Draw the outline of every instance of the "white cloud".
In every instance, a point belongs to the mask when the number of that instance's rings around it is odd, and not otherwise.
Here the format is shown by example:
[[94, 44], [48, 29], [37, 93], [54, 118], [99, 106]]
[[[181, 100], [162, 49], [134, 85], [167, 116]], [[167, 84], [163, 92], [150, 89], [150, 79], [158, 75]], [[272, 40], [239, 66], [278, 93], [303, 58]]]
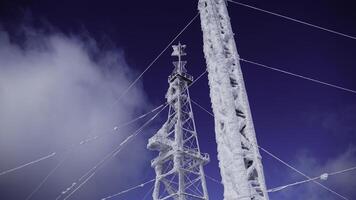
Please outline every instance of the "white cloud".
[[[103, 51], [98, 48], [94, 40], [72, 36], [68, 36], [59, 33], [44, 34], [32, 29], [22, 32], [24, 39], [21, 43], [12, 42], [7, 32], [0, 29], [0, 171], [19, 165], [55, 151], [60, 154], [63, 150], [74, 143], [77, 143], [87, 136], [104, 134], [106, 130], [113, 129], [119, 122], [125, 122], [137, 114], [137, 111], [143, 111], [147, 106], [145, 95], [139, 83], [118, 103], [117, 98], [129, 86], [135, 73], [126, 65], [122, 51], [118, 50]], [[68, 169], [62, 171], [63, 177], [56, 175], [68, 184], [96, 162], [116, 144], [117, 145], [130, 129], [123, 129], [120, 134], [108, 137], [111, 139], [97, 142], [98, 144], [91, 144], [76, 153], [73, 153], [74, 158], [70, 160], [73, 162], [67, 165]], [[131, 145], [132, 150], [120, 157], [122, 160], [116, 161], [120, 166], [115, 166], [116, 173], [129, 168], [132, 172], [139, 171], [145, 165], [142, 159], [147, 153], [141, 150], [139, 151], [141, 153], [135, 154], [135, 145]], [[33, 171], [27, 171], [26, 178], [30, 178], [27, 184], [30, 186], [27, 192], [39, 183], [38, 174], [42, 177], [49, 170], [46, 168], [41, 173], [32, 173]], [[22, 178], [14, 174], [2, 178], [8, 187], [22, 187], [25, 183], [18, 180]], [[43, 166], [50, 165], [48, 163], [41, 163], [35, 167], [25, 170], [42, 169]], [[145, 141], [138, 139], [139, 144], [145, 146]], [[68, 165], [79, 169], [70, 169]], [[22, 198], [27, 194], [22, 194], [20, 197]], [[71, 171], [75, 171], [75, 177]], [[67, 176], [63, 174], [72, 174]]]

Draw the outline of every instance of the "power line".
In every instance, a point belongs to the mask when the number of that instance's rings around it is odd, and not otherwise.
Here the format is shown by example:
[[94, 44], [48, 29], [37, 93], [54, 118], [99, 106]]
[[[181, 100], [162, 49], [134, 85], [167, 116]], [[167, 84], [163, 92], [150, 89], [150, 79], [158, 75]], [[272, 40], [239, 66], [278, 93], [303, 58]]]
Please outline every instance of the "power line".
[[93, 141], [109, 135], [113, 133], [113, 131], [118, 131], [123, 128], [134, 123], [135, 122], [155, 112], [159, 109], [163, 107], [166, 103], [164, 103], [147, 112], [133, 119], [123, 123], [117, 126], [114, 126], [114, 128], [110, 130], [110, 131], [105, 134], [98, 136], [97, 135], [95, 136], [89, 137], [79, 142], [78, 146], [81, 145], [83, 145]]
[[[133, 122], [137, 122], [136, 121], [145, 117], [152, 113], [153, 113], [158, 110], [166, 104], [167, 103], [162, 103], [162, 104], [147, 112], [127, 122], [120, 124], [120, 127], [126, 126], [132, 124]], [[114, 129], [119, 130], [119, 127], [114, 127]]]
[[214, 117], [213, 113], [212, 113], [200, 105], [198, 103], [191, 99], [191, 100], [193, 103], [194, 104], [207, 113], [211, 116]]
[[356, 166], [344, 170], [340, 170], [335, 172], [329, 173], [324, 173], [319, 176], [315, 177], [311, 179], [304, 180], [282, 186], [276, 187], [268, 190], [269, 193], [274, 192], [280, 191], [289, 187], [295, 186], [298, 185], [305, 183], [307, 183], [315, 180], [319, 180], [319, 179], [324, 181], [328, 179], [329, 176], [335, 175], [348, 172], [351, 171], [356, 170]]
[[36, 192], [38, 192], [49, 178], [49, 177], [53, 175], [58, 168], [62, 165], [67, 158], [67, 154], [65, 154], [62, 159], [62, 160], [58, 162], [58, 163], [45, 177], [35, 189], [27, 196], [25, 200], [30, 200]]
[[[259, 146], [258, 146], [261, 150], [265, 152], [269, 155], [277, 160], [288, 167], [292, 169], [298, 173], [309, 179], [313, 179], [312, 178], [308, 176], [294, 167], [287, 163], [282, 160], [265, 149]], [[338, 196], [343, 199], [347, 200], [349, 199], [331, 189], [320, 183], [314, 180], [312, 180], [312, 181], [328, 191]], [[200, 108], [206, 112], [210, 115], [214, 117], [214, 115], [201, 106], [196, 102], [191, 99], [192, 102]], [[343, 170], [339, 172], [334, 172], [336, 173], [334, 174], [339, 173], [346, 170]], [[350, 170], [352, 169], [347, 169]]]
[[[151, 118], [147, 121], [139, 128], [132, 134], [126, 138], [123, 142], [120, 143], [118, 147], [117, 147], [112, 151], [108, 154], [100, 161], [86, 173], [81, 177], [78, 179], [78, 183], [81, 182], [77, 187], [64, 198], [62, 199], [64, 200], [68, 199], [78, 190], [91, 179], [100, 168], [108, 161], [115, 157], [122, 149], [122, 147], [135, 137], [152, 121], [168, 106], [166, 105], [157, 113]], [[63, 192], [62, 193], [59, 197], [56, 198], [58, 199], [62, 196]], [[74, 182], [73, 184], [77, 185], [77, 182]], [[63, 191], [65, 192], [64, 194], [69, 191]]]
[[155, 179], [153, 179], [148, 181], [147, 181], [138, 185], [132, 187], [117, 193], [103, 198], [100, 200], [105, 200], [110, 199], [117, 196], [124, 194], [137, 189], [140, 188], [141, 188], [150, 183], [155, 181]]
[[50, 158], [56, 155], [55, 151], [54, 153], [52, 153], [48, 155], [35, 160], [22, 165], [8, 170], [1, 172], [0, 175], [1, 176], [15, 171], [21, 169], [30, 165], [32, 165], [42, 161]]
[[[286, 162], [276, 156], [270, 152], [263, 148], [259, 146], [258, 146], [259, 148], [270, 156], [272, 157], [286, 166], [303, 176], [307, 178], [308, 179], [312, 179], [312, 178], [300, 171]], [[341, 198], [345, 200], [347, 200], [349, 199], [344, 196], [331, 189], [320, 183], [315, 180], [311, 180], [315, 183], [325, 189]]]
[[[31, 165], [32, 165], [50, 158], [56, 155], [58, 153], [54, 152], [53, 153], [35, 160], [14, 168], [4, 171], [0, 173], [0, 176], [13, 172], [28, 166]], [[163, 103], [150, 111], [135, 118], [118, 126], [115, 126], [114, 129], [115, 131], [120, 129], [133, 123], [140, 119], [141, 119], [156, 111], [160, 108], [166, 104], [164, 103]], [[85, 144], [94, 140], [98, 139], [104, 136], [93, 136], [95, 137], [88, 138], [79, 142], [78, 145], [79, 146]], [[57, 167], [58, 166], [54, 167], [57, 168]], [[48, 178], [47, 176], [46, 178]]]
[[151, 192], [152, 191], [154, 190], [154, 184], [150, 189], [150, 191], [149, 189], [145, 195], [144, 195], [142, 200], [146, 200], [146, 199], [149, 195]]
[[252, 9], [269, 14], [285, 19], [295, 22], [305, 25], [321, 30], [331, 33], [348, 38], [356, 40], [356, 37], [346, 34], [333, 30], [316, 25], [303, 21], [290, 17], [273, 12], [269, 11], [259, 8], [246, 4], [231, 0], [228, 0], [229, 2], [242, 6]]
[[289, 75], [306, 80], [314, 82], [320, 84], [335, 88], [341, 90], [348, 92], [350, 92], [354, 94], [356, 94], [356, 90], [349, 89], [344, 87], [332, 84], [326, 82], [311, 78], [301, 75], [290, 72], [277, 68], [272, 67], [267, 65], [252, 61], [246, 59], [240, 58], [241, 61], [244, 62], [252, 64], [256, 66], [258, 66], [275, 71]]
[[212, 177], [205, 174], [206, 177], [212, 181], [218, 184], [222, 185], [222, 183], [216, 179]]
[[118, 102], [137, 82], [151, 67], [162, 55], [173, 43], [186, 29], [190, 26], [199, 15], [199, 13], [197, 13], [185, 26], [168, 44], [156, 57], [146, 68], [129, 86], [118, 98], [116, 102]]
[[[58, 168], [63, 164], [68, 157], [67, 157], [71, 151], [75, 148], [101, 138], [108, 135], [103, 135], [99, 136], [96, 136], [85, 139], [81, 141], [77, 144], [77, 146], [72, 145], [67, 151], [60, 162], [52, 169], [40, 183], [30, 194], [25, 200], [28, 200], [32, 198], [35, 193], [39, 191], [49, 178], [49, 177], [53, 175]], [[120, 130], [120, 129], [129, 125], [132, 124], [140, 119], [141, 119], [156, 111], [160, 108], [166, 104], [164, 103], [147, 112], [131, 120], [114, 127], [114, 131]], [[112, 133], [111, 131], [110, 134]]]
[[309, 182], [320, 179], [319, 175], [318, 177], [317, 177], [310, 179], [305, 180], [296, 182], [291, 184], [286, 185], [277, 187], [270, 189], [267, 190], [268, 193], [271, 193], [280, 191], [289, 187], [298, 185]]
[[343, 170], [330, 173], [329, 172], [329, 176], [330, 176], [343, 173], [351, 171], [356, 170], [356, 166], [354, 167], [353, 167]]

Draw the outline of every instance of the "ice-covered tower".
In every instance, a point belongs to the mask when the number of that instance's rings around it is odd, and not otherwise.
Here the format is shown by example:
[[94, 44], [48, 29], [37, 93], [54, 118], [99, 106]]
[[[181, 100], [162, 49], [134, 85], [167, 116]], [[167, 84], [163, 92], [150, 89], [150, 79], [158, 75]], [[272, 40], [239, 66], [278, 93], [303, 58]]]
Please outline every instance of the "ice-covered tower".
[[215, 125], [216, 139], [218, 147], [218, 157], [220, 170], [224, 187], [224, 200], [268, 200], [268, 196], [265, 183], [263, 169], [259, 152], [253, 123], [248, 100], [239, 61], [239, 56], [236, 47], [227, 9], [226, 0], [199, 0], [199, 7], [204, 44], [204, 51], [208, 73], [210, 89], [210, 94], [215, 120]]
[[184, 51], [186, 45], [179, 44], [174, 46], [172, 56], [177, 56], [178, 60], [173, 63], [175, 67], [168, 79], [169, 87], [166, 97], [169, 108], [168, 119], [161, 128], [154, 136], [150, 138], [147, 147], [151, 150], [155, 150], [159, 151], [159, 156], [152, 160], [151, 165], [155, 170], [156, 174], [156, 178], [153, 196], [153, 200], [164, 200], [168, 199], [181, 200], [186, 200], [201, 199], [208, 200], [208, 196], [203, 166], [210, 161], [208, 154], [201, 154], [191, 104], [188, 87], [193, 82], [193, 77], [187, 73], [185, 68], [186, 62], [181, 60], [182, 56], [186, 55]]

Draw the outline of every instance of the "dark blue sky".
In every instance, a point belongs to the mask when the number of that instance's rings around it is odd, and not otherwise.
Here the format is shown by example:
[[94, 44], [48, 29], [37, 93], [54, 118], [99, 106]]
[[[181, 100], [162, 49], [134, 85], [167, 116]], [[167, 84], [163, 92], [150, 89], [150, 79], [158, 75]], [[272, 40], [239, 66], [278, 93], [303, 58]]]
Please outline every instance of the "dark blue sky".
[[[265, 69], [246, 63], [241, 63], [244, 75], [259, 144], [297, 167], [310, 176], [317, 176], [326, 171], [356, 166], [356, 94], [347, 92]], [[64, 0], [55, 2], [42, 0], [2, 0], [0, 4], [0, 22], [16, 41], [22, 38], [16, 34], [17, 27], [23, 24], [46, 30], [50, 26], [57, 31], [67, 34], [87, 34], [94, 38], [102, 49], [116, 47], [121, 48], [129, 65], [140, 73], [147, 66], [174, 36], [197, 12], [197, 1], [188, 0], [174, 1], [118, 1]], [[355, 90], [356, 86], [356, 72], [355, 63], [356, 41], [249, 9], [231, 4], [229, 10], [238, 49], [241, 57], [292, 72]], [[356, 4], [350, 0], [283, 1], [279, 0], [259, 1], [243, 0], [242, 2], [355, 36], [356, 36]], [[162, 103], [168, 86], [167, 77], [173, 69], [169, 49], [143, 77], [143, 86], [150, 101], [154, 105]], [[206, 168], [207, 174], [220, 180], [216, 157], [216, 145], [214, 140], [213, 119], [197, 107], [193, 105], [202, 151], [210, 153], [212, 161]], [[206, 69], [202, 49], [202, 37], [199, 20], [196, 20], [178, 40], [188, 45], [187, 51], [188, 69], [195, 78]], [[268, 188], [304, 179], [261, 152], [263, 160]], [[82, 189], [73, 199], [97, 199], [126, 188], [116, 188], [104, 178], [110, 176], [110, 172], [101, 173], [89, 183], [87, 188]], [[304, 198], [301, 193], [310, 195], [311, 191], [319, 196], [309, 199], [339, 199], [320, 188], [310, 184], [287, 190], [282, 194], [271, 194], [271, 200], [288, 199], [298, 200]], [[356, 193], [351, 187], [355, 186], [356, 172], [324, 183], [338, 191], [351, 199], [356, 199]], [[211, 111], [207, 79], [205, 76], [190, 89], [192, 98]], [[16, 195], [16, 190], [7, 189], [6, 183], [0, 181], [0, 199], [22, 199], [22, 195]], [[222, 187], [209, 181], [210, 200], [222, 200]], [[142, 172], [142, 179], [128, 180], [128, 187], [154, 176], [147, 161], [147, 169]], [[43, 196], [57, 196], [59, 188], [53, 180], [53, 186], [47, 191], [42, 191], [35, 199], [47, 199]], [[116, 199], [140, 199], [149, 188], [144, 187], [141, 191]], [[17, 186], [24, 193], [28, 194], [32, 188], [23, 188], [20, 181]], [[154, 133], [146, 133], [148, 137]]]

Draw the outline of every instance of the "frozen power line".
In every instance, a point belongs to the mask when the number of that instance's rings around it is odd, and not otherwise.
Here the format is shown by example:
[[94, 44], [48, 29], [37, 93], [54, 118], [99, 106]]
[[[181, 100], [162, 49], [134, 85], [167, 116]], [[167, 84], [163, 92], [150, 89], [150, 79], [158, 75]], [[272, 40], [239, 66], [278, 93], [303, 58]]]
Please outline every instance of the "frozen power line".
[[206, 174], [205, 175], [206, 177], [212, 181], [218, 184], [222, 185], [222, 183], [216, 179]]
[[252, 9], [269, 14], [282, 18], [288, 20], [295, 22], [312, 27], [320, 30], [335, 34], [341, 36], [351, 39], [356, 40], [356, 37], [333, 30], [316, 25], [300, 20], [290, 17], [273, 12], [253, 6], [235, 1], [233, 0], [228, 0], [228, 2], [230, 2], [234, 4], [246, 7]]
[[141, 188], [145, 186], [150, 183], [155, 181], [155, 179], [153, 179], [148, 181], [147, 181], [143, 183], [132, 187], [117, 193], [103, 198], [100, 200], [107, 200], [115, 197], [129, 192], [135, 190], [139, 188]]
[[[288, 167], [300, 174], [308, 179], [312, 179], [312, 178], [308, 176], [294, 167], [282, 160], [276, 156], [265, 149], [259, 146], [258, 146], [261, 150], [265, 152], [272, 157]], [[347, 198], [333, 190], [320, 183], [315, 180], [310, 180], [312, 181], [321, 187], [334, 194], [343, 199], [348, 200], [348, 198]], [[211, 112], [208, 111], [203, 107], [196, 102], [191, 99], [192, 102], [200, 108], [209, 114], [209, 115], [214, 116]], [[330, 175], [333, 175], [341, 173], [352, 170], [354, 170], [354, 168], [350, 168], [350, 169], [343, 170], [336, 172], [330, 173]]]
[[193, 100], [191, 98], [191, 100], [193, 103], [194, 104], [207, 113], [211, 116], [214, 117], [214, 115], [209, 111]]
[[[35, 194], [38, 192], [49, 178], [49, 177], [53, 175], [58, 168], [62, 165], [67, 158], [67, 154], [66, 153], [63, 157], [57, 164], [45, 177], [33, 191], [27, 196], [25, 200], [30, 200], [33, 196]], [[69, 154], [69, 151], [68, 152]]]
[[10, 173], [23, 168], [37, 163], [50, 158], [56, 155], [55, 151], [54, 153], [52, 153], [48, 155], [35, 160], [22, 165], [8, 170], [6, 170], [2, 172], [0, 172], [0, 176]]
[[106, 136], [112, 134], [114, 130], [114, 132], [118, 131], [123, 128], [134, 123], [135, 122], [146, 117], [151, 114], [155, 112], [164, 106], [167, 103], [164, 103], [147, 112], [135, 118], [121, 124], [113, 127], [112, 129], [105, 134], [100, 136], [96, 135], [96, 136], [89, 137], [81, 141], [80, 141], [78, 145], [83, 145], [88, 143]]
[[[77, 144], [77, 146], [72, 145], [67, 151], [60, 162], [52, 169], [40, 183], [30, 194], [25, 200], [30, 200], [36, 192], [38, 192], [46, 182], [64, 162], [68, 157], [67, 157], [70, 152], [75, 148], [88, 143], [96, 140], [107, 135], [103, 135], [101, 136], [96, 136], [85, 139], [81, 141]], [[120, 130], [122, 128], [134, 123], [135, 122], [145, 117], [161, 108], [161, 107], [165, 105], [165, 103], [162, 104], [147, 112], [131, 120], [114, 127], [113, 130], [116, 131]]]
[[[152, 113], [153, 113], [158, 110], [162, 107], [165, 106], [166, 103], [162, 103], [162, 104], [156, 107], [150, 111], [135, 118], [127, 122], [120, 124], [120, 127], [126, 126], [132, 124], [133, 122], [137, 122], [136, 121], [145, 117]], [[119, 130], [120, 128], [115, 126], [114, 129], [115, 130]]]
[[[93, 167], [81, 177], [79, 178], [77, 182], [73, 182], [71, 188], [70, 186], [68, 191], [68, 189], [62, 192], [57, 198], [58, 199], [59, 199], [68, 192], [75, 188], [72, 192], [71, 192], [65, 197], [62, 199], [64, 200], [68, 199], [78, 190], [91, 179], [100, 168], [108, 161], [115, 157], [122, 149], [122, 147], [135, 137], [151, 122], [168, 106], [166, 105], [157, 113], [151, 118], [148, 120], [139, 128], [122, 142], [112, 151], [108, 154], [100, 161]], [[78, 185], [76, 188], [74, 186]]]
[[327, 174], [330, 176], [338, 174], [345, 173], [351, 171], [356, 170], [356, 166], [354, 167], [353, 167], [346, 169], [334, 172]]
[[142, 200], [146, 200], [149, 195], [154, 189], [154, 185], [150, 188], [151, 189], [147, 191], [145, 195], [144, 195]]
[[[297, 169], [284, 161], [270, 152], [260, 146], [259, 147], [259, 148], [270, 156], [272, 157], [286, 166], [303, 176], [307, 178], [308, 179], [312, 179], [312, 178]], [[331, 189], [320, 183], [315, 180], [311, 180], [315, 183], [321, 187], [332, 193], [341, 198], [345, 200], [347, 200], [349, 199], [344, 196]]]
[[347, 88], [332, 84], [326, 82], [311, 78], [301, 75], [290, 72], [280, 69], [272, 67], [267, 65], [252, 61], [246, 59], [240, 58], [241, 61], [246, 63], [253, 64], [253, 65], [261, 67], [275, 71], [289, 75], [306, 80], [314, 82], [320, 84], [335, 88], [341, 90], [352, 93], [356, 94], [356, 90], [349, 89]]
[[125, 89], [123, 93], [119, 96], [116, 102], [120, 101], [120, 100], [123, 96], [127, 94], [127, 93], [137, 82], [151, 67], [163, 54], [173, 43], [186, 29], [190, 26], [199, 15], [199, 13], [197, 13], [184, 27], [167, 45], [156, 57], [146, 68], [133, 82], [129, 85], [127, 89]]
[[304, 180], [282, 186], [276, 187], [268, 190], [268, 192], [275, 192], [280, 191], [289, 187], [299, 185], [301, 184], [310, 182], [315, 180], [319, 180], [326, 181], [330, 176], [339, 174], [344, 173], [351, 171], [356, 170], [356, 167], [352, 167], [347, 169], [336, 171], [337, 172], [328, 173], [324, 173], [319, 176], [309, 179]]

